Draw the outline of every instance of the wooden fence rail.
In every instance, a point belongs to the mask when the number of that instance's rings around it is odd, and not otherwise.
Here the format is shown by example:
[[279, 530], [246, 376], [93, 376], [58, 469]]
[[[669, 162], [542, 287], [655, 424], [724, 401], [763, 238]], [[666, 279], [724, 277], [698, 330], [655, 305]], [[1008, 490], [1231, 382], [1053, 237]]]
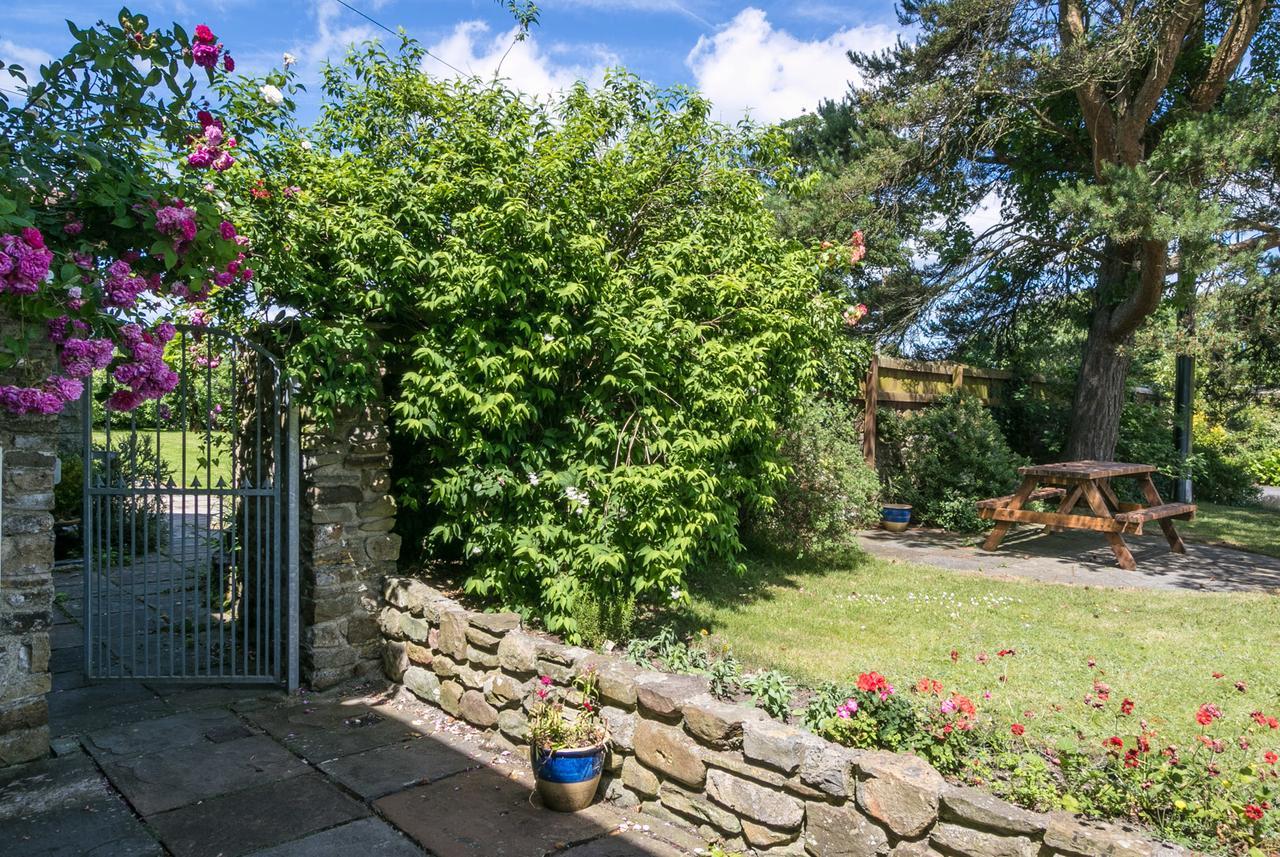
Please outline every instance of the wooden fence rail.
[[[864, 388], [865, 408], [863, 427], [863, 450], [866, 463], [874, 468], [876, 461], [876, 432], [877, 410], [883, 408], [898, 411], [913, 411], [929, 407], [951, 393], [962, 391], [975, 395], [987, 406], [1004, 405], [1015, 375], [1012, 371], [975, 367], [960, 363], [910, 360], [877, 354], [871, 361]], [[1047, 398], [1055, 395], [1052, 382], [1040, 374], [1025, 376], [1025, 381], [1034, 397]], [[1159, 395], [1148, 387], [1136, 387], [1130, 392], [1138, 401], [1158, 401]]]

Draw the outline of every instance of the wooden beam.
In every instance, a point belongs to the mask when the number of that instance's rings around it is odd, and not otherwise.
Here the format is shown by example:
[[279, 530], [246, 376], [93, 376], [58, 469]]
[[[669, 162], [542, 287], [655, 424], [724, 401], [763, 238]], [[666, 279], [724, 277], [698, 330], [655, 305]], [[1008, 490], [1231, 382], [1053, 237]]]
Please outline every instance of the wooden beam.
[[863, 429], [863, 450], [865, 463], [874, 470], [876, 466], [877, 452], [876, 448], [877, 412], [879, 377], [879, 355], [873, 355], [866, 380]]
[[999, 507], [979, 509], [979, 513], [982, 518], [1001, 522], [1037, 524], [1076, 529], [1115, 533], [1133, 531], [1133, 525], [1128, 526], [1111, 518], [1087, 515], [1069, 514]]

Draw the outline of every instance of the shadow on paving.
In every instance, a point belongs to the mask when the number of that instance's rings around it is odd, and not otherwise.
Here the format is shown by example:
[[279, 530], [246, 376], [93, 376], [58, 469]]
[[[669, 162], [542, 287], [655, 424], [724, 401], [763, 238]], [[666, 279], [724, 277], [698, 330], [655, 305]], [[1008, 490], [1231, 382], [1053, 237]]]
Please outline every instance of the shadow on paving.
[[552, 812], [536, 804], [528, 763], [494, 745], [481, 734], [406, 695], [380, 691], [291, 698], [257, 689], [119, 683], [80, 686], [52, 694], [64, 699], [52, 707], [60, 756], [0, 773], [0, 853], [6, 857], [71, 854], [152, 857], [290, 857], [435, 855], [439, 857], [678, 857], [706, 844], [681, 830], [647, 819], [642, 822], [600, 803], [574, 816]]
[[1116, 567], [1114, 554], [1098, 533], [1075, 531], [1046, 534], [1038, 527], [1017, 527], [993, 553], [980, 550], [977, 537], [914, 528], [898, 535], [877, 529], [860, 534], [864, 549], [875, 555], [951, 569], [1050, 582], [1108, 587], [1223, 592], [1280, 591], [1280, 559], [1209, 544], [1186, 542], [1186, 554], [1172, 553], [1161, 532], [1123, 536], [1138, 564], [1135, 572]]

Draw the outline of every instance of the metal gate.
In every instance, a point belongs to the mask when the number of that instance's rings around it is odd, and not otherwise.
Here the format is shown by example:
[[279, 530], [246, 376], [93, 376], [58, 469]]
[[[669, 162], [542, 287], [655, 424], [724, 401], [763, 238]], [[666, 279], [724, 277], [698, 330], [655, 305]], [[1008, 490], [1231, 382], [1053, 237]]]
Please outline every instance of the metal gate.
[[180, 326], [164, 353], [179, 382], [172, 392], [129, 411], [114, 411], [105, 406], [112, 394], [128, 395], [106, 372], [94, 373], [82, 398], [84, 444], [84, 602], [86, 676], [93, 679], [140, 678], [225, 683], [286, 683], [291, 690], [298, 685], [298, 418], [286, 378], [275, 358], [260, 346], [234, 334], [207, 327]]

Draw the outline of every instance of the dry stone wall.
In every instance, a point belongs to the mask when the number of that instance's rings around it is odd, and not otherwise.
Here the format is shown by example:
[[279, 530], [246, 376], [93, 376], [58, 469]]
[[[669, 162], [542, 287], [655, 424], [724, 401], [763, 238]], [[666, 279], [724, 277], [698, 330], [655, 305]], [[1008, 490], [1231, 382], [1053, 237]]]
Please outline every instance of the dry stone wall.
[[381, 404], [362, 411], [340, 415], [333, 425], [305, 427], [302, 440], [301, 499], [299, 519], [302, 625], [300, 652], [303, 681], [315, 689], [331, 687], [351, 677], [376, 673], [382, 648], [376, 623], [380, 581], [395, 570], [401, 538], [392, 532], [395, 522], [395, 504], [390, 494], [390, 454], [385, 409]]
[[761, 855], [824, 857], [924, 857], [935, 854], [981, 857], [1174, 857], [1181, 849], [1159, 843], [1128, 827], [1086, 822], [1064, 813], [1040, 814], [1018, 808], [979, 790], [950, 784], [926, 762], [913, 755], [848, 749], [770, 718], [758, 709], [717, 701], [701, 677], [647, 671], [616, 657], [565, 645], [522, 629], [517, 614], [470, 612], [418, 580], [388, 577], [378, 623], [385, 642], [383, 661], [386, 674], [420, 698], [477, 727], [493, 731], [522, 752], [528, 739], [527, 707], [540, 674], [563, 682], [588, 669], [598, 674], [603, 714], [612, 739], [602, 791], [608, 801], [696, 828], [709, 840]]
[[[48, 711], [45, 695], [50, 689], [49, 658], [49, 629], [53, 595], [52, 570], [54, 555], [53, 516], [53, 483], [57, 446], [58, 417], [32, 415], [19, 417], [0, 412], [0, 445], [3, 449], [2, 522], [0, 533], [0, 767], [45, 756], [49, 749]], [[51, 363], [53, 355], [36, 350], [26, 360], [39, 364]], [[27, 383], [26, 378], [0, 377], [0, 383]], [[40, 378], [48, 373], [33, 367], [30, 373]], [[17, 334], [6, 325], [3, 334]]]

